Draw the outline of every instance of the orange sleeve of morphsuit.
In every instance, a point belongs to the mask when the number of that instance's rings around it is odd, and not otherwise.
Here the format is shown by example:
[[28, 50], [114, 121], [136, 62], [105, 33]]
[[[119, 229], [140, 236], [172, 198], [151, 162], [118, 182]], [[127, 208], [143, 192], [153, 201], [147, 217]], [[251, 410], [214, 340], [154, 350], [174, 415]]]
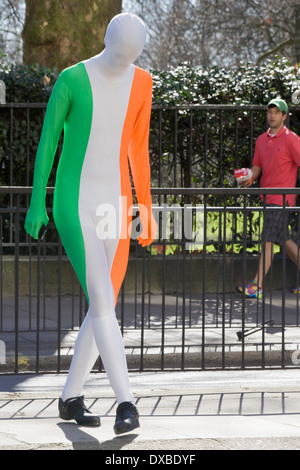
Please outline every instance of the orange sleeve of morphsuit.
[[150, 184], [151, 173], [150, 169], [149, 150], [149, 135], [152, 99], [152, 80], [151, 75], [147, 74], [148, 79], [146, 87], [143, 87], [144, 98], [143, 103], [135, 121], [132, 138], [129, 147], [129, 158], [131, 171], [139, 208], [140, 218], [142, 226], [142, 230], [141, 234], [138, 238], [138, 242], [143, 246], [150, 245], [156, 237], [157, 231], [157, 224], [154, 218], [152, 210], [152, 202]]

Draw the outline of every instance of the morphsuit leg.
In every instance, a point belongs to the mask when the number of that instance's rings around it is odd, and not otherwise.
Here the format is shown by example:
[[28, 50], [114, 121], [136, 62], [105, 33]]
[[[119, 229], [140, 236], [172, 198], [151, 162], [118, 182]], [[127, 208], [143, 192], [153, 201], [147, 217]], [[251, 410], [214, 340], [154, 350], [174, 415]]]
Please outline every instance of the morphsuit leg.
[[80, 391], [98, 356], [100, 355], [110, 383], [116, 395], [118, 403], [126, 401], [133, 402], [134, 400], [129, 381], [124, 344], [121, 333], [115, 313], [114, 292], [110, 276], [111, 256], [114, 251], [113, 247], [114, 241], [108, 241], [99, 240], [93, 227], [89, 229], [85, 227], [85, 236], [88, 241], [86, 247], [87, 269], [86, 275], [89, 297], [89, 309], [85, 320], [81, 328], [77, 339], [72, 363], [67, 381], [62, 395], [62, 399], [80, 395]]
[[99, 355], [99, 352], [94, 337], [91, 321], [87, 315], [79, 331], [75, 344], [74, 352], [72, 361], [66, 382], [61, 397], [63, 401], [69, 398], [81, 396], [84, 385]]

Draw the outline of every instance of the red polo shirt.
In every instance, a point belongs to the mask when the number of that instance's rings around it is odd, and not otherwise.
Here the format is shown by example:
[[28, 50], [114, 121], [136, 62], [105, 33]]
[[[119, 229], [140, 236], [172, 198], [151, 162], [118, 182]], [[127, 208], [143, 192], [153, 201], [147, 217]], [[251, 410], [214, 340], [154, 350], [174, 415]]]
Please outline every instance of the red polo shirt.
[[[256, 142], [254, 157], [252, 164], [262, 169], [262, 173], [260, 183], [260, 188], [295, 188], [298, 169], [300, 165], [300, 138], [293, 132], [284, 126], [273, 138], [270, 133], [270, 129], [265, 133], [259, 136]], [[266, 195], [266, 204], [272, 204], [283, 205], [283, 195]], [[296, 195], [286, 195], [286, 201], [290, 207], [295, 205]]]

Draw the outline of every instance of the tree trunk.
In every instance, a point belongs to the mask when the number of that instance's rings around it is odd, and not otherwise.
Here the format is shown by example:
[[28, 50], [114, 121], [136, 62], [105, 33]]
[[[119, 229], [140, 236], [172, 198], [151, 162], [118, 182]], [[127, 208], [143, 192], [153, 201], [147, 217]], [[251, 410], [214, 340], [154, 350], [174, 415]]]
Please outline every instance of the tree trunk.
[[296, 6], [295, 9], [295, 38], [298, 39], [298, 43], [296, 40], [294, 47], [294, 51], [296, 63], [299, 64], [300, 62], [300, 6]]
[[103, 50], [104, 44], [104, 37], [107, 26], [112, 17], [121, 12], [122, 8], [122, 0], [26, 0], [26, 14], [23, 35], [23, 64], [37, 63], [52, 68], [57, 67], [58, 71], [97, 54]]

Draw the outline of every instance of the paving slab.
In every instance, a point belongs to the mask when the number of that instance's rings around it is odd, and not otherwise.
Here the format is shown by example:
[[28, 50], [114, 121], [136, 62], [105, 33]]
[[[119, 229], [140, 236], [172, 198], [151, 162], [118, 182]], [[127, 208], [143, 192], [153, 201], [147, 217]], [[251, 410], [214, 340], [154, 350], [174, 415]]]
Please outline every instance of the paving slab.
[[196, 455], [198, 450], [300, 450], [300, 370], [295, 370], [176, 372], [131, 373], [130, 377], [140, 415], [141, 427], [133, 432], [120, 436], [114, 436], [113, 429], [116, 407], [115, 398], [104, 373], [91, 374], [85, 389], [86, 405], [100, 415], [102, 424], [100, 428], [86, 428], [59, 419], [57, 411], [58, 398], [66, 378], [65, 374], [51, 374], [15, 376], [2, 376], [0, 382], [0, 450], [34, 449], [39, 450], [73, 450], [146, 451], [165, 453], [169, 450], [187, 451]]

